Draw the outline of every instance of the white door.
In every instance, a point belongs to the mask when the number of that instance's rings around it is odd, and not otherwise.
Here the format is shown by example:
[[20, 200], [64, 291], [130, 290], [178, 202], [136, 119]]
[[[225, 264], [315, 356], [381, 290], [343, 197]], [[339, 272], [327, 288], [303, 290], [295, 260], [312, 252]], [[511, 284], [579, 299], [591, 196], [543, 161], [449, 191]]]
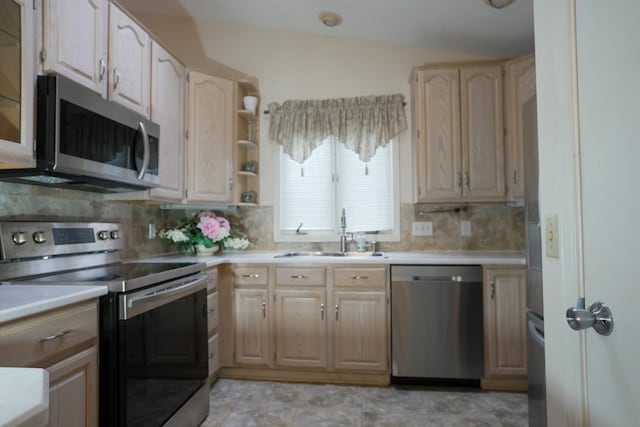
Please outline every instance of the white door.
[[[544, 236], [548, 236], [549, 228], [545, 226], [545, 218], [558, 217], [559, 258], [545, 256], [544, 265], [548, 418], [550, 426], [602, 426], [623, 427], [637, 425], [640, 419], [640, 336], [636, 306], [640, 300], [640, 263], [637, 256], [640, 233], [636, 218], [640, 210], [638, 163], [640, 156], [640, 78], [640, 51], [637, 46], [640, 35], [640, 3], [636, 0], [621, 0], [614, 3], [598, 0], [536, 0], [535, 5], [536, 45], [538, 72], [538, 98], [540, 149], [540, 198]], [[615, 325], [611, 336], [598, 335], [592, 328], [579, 332], [568, 329], [563, 310], [576, 304], [577, 297], [584, 297], [587, 305], [600, 300], [612, 308]]]
[[638, 73], [640, 66], [640, 51], [637, 44], [640, 39], [640, 3], [636, 0], [620, 0], [615, 2], [615, 7], [600, 0], [580, 0], [576, 2], [577, 58], [580, 136], [582, 155], [583, 220], [585, 297], [588, 303], [601, 300], [609, 305], [614, 312], [615, 330], [609, 337], [598, 335], [592, 329], [586, 334], [588, 419], [591, 425], [626, 426], [637, 425], [640, 420], [640, 331], [637, 305], [640, 301], [640, 262], [638, 262], [640, 230], [637, 226], [637, 218], [640, 211], [640, 181], [638, 164], [640, 159], [640, 80]]

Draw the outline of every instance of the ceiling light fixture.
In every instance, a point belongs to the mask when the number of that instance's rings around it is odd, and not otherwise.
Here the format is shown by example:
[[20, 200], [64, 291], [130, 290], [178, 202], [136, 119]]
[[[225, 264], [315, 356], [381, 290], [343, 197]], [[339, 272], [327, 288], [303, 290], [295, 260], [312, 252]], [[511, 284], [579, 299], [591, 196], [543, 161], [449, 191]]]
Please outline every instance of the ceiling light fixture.
[[515, 0], [484, 0], [486, 4], [492, 7], [497, 9], [501, 9], [508, 6], [512, 4]]
[[319, 13], [319, 18], [320, 20], [325, 26], [330, 27], [334, 27], [339, 25], [343, 22], [342, 17], [334, 12], [327, 11]]

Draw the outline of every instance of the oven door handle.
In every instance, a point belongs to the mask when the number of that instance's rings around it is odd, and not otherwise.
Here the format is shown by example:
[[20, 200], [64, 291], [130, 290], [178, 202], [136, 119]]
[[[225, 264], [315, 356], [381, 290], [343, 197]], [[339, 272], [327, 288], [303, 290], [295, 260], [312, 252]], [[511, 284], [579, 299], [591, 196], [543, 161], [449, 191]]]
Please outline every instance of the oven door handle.
[[138, 315], [181, 298], [197, 292], [207, 287], [207, 280], [208, 276], [205, 274], [198, 274], [198, 275], [187, 279], [183, 278], [139, 291], [131, 294], [125, 294], [120, 296], [119, 311], [119, 318], [122, 320], [130, 319]]

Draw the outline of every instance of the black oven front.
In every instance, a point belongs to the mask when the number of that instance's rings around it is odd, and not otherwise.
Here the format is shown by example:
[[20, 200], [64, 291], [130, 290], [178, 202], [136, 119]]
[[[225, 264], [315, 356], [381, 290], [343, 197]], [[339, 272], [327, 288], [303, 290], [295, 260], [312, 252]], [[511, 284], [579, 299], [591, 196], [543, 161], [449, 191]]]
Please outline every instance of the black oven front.
[[208, 393], [206, 382], [208, 372], [207, 359], [206, 274], [197, 274], [130, 292], [111, 292], [101, 299], [100, 426], [123, 426], [132, 427], [172, 425], [198, 425], [206, 417], [208, 409]]

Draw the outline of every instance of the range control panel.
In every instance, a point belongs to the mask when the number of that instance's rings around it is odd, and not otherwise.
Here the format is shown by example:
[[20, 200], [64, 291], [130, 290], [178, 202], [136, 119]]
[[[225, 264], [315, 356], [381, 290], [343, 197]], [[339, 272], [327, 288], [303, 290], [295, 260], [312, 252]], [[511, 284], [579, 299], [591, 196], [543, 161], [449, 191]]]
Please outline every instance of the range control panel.
[[0, 222], [0, 247], [2, 260], [22, 258], [27, 258], [91, 252], [112, 251], [122, 249], [124, 244], [120, 223], [92, 222], [48, 222], [10, 221], [8, 222]]

